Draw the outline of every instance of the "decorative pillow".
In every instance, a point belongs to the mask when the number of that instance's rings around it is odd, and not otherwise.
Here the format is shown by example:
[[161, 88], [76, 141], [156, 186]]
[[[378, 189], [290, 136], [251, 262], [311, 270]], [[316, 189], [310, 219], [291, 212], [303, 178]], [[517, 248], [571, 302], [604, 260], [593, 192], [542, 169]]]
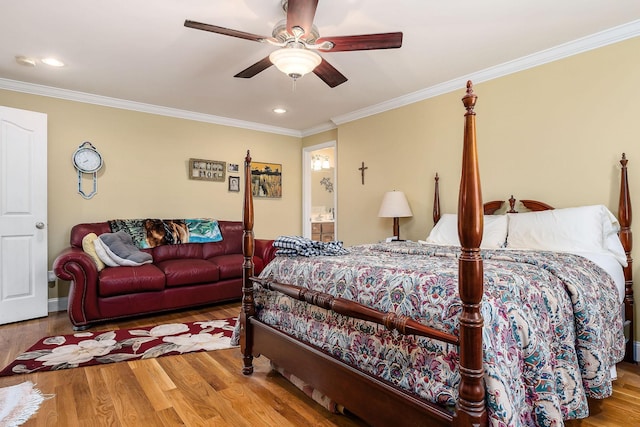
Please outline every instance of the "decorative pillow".
[[96, 238], [93, 242], [96, 252], [100, 260], [107, 266], [113, 267], [117, 267], [119, 265], [111, 257], [106, 251], [105, 246], [99, 238]]
[[[121, 231], [116, 233], [105, 233], [99, 236], [97, 240], [96, 249], [101, 259], [100, 251], [97, 250], [99, 244], [104, 251], [104, 256], [117, 265], [122, 266], [137, 266], [153, 262], [150, 254], [140, 251], [133, 243], [132, 237], [125, 232]], [[109, 262], [104, 259], [105, 264], [110, 265]]]
[[[490, 249], [500, 248], [504, 247], [507, 236], [507, 226], [508, 224], [506, 215], [485, 215], [484, 218], [483, 236], [481, 244], [481, 248]], [[437, 244], [460, 246], [458, 234], [457, 214], [443, 214], [428, 236], [425, 242]]]
[[617, 236], [619, 224], [615, 216], [603, 205], [594, 205], [535, 212], [529, 212], [514, 214], [509, 214], [507, 248], [546, 250], [572, 252], [608, 252], [614, 255], [622, 264], [626, 264], [626, 256]]
[[98, 271], [104, 270], [105, 266], [104, 262], [98, 257], [94, 244], [94, 241], [99, 237], [94, 233], [88, 233], [82, 240], [82, 247], [85, 253], [87, 253], [94, 261], [96, 265]]

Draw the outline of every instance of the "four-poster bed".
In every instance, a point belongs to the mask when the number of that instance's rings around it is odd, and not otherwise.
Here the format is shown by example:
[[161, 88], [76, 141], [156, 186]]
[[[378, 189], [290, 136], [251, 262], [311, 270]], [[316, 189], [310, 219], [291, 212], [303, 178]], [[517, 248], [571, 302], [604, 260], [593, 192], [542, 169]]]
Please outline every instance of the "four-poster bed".
[[[386, 259], [398, 261], [409, 255], [418, 256], [407, 263], [434, 255], [447, 267], [446, 286], [456, 285], [456, 293], [439, 314], [423, 314], [421, 318], [441, 319], [443, 327], [436, 321], [431, 327], [406, 315], [404, 310], [380, 310], [355, 301], [367, 293], [354, 288], [343, 276], [332, 285], [338, 292], [330, 293], [313, 283], [325, 278], [325, 270], [308, 265], [300, 276], [293, 275], [288, 282], [267, 277], [253, 278], [253, 209], [249, 152], [245, 161], [244, 232], [244, 277], [242, 311], [240, 317], [240, 342], [245, 374], [252, 374], [252, 358], [262, 354], [275, 365], [302, 379], [372, 425], [431, 425], [482, 426], [488, 424], [488, 402], [494, 418], [500, 416], [498, 408], [514, 419], [534, 420], [534, 414], [519, 414], [512, 408], [501, 408], [501, 392], [511, 393], [511, 381], [538, 382], [552, 388], [559, 379], [575, 386], [576, 402], [569, 398], [550, 410], [551, 418], [570, 412], [569, 417], [584, 417], [586, 399], [579, 373], [573, 371], [573, 366], [563, 365], [564, 354], [524, 372], [534, 378], [500, 378], [502, 368], [483, 359], [483, 352], [488, 352], [498, 360], [511, 360], [509, 356], [493, 350], [494, 343], [490, 335], [493, 323], [483, 329], [485, 315], [492, 313], [493, 304], [481, 304], [483, 298], [501, 299], [499, 292], [483, 286], [485, 262], [493, 268], [500, 255], [480, 250], [483, 234], [484, 214], [499, 207], [498, 202], [482, 203], [475, 131], [475, 96], [469, 81], [463, 102], [466, 109], [462, 169], [457, 218], [460, 249], [452, 255], [441, 249], [408, 248], [399, 243], [392, 249], [370, 248], [354, 254], [363, 260]], [[532, 288], [531, 293], [537, 298], [521, 295], [526, 299], [510, 301], [510, 305], [552, 305], [548, 314], [538, 316], [551, 319], [543, 326], [563, 330], [560, 344], [552, 343], [553, 348], [564, 348], [578, 336], [587, 343], [565, 358], [584, 365], [594, 361], [608, 369], [623, 356], [624, 344], [615, 330], [602, 332], [601, 341], [591, 342], [578, 331], [554, 318], [558, 313], [580, 309], [575, 305], [570, 307], [569, 297], [557, 296], [559, 284], [554, 290]], [[626, 159], [623, 160], [620, 207], [620, 236], [628, 261], [624, 274], [627, 288], [625, 298], [627, 319], [633, 311], [633, 294], [631, 276], [631, 212], [626, 173]], [[344, 336], [335, 334], [332, 350], [301, 341], [303, 335], [312, 341], [327, 333], [326, 325], [332, 322], [346, 333], [361, 332], [355, 339], [366, 353], [377, 345], [361, 342], [378, 340], [378, 348], [389, 361], [365, 367], [373, 358], [368, 354], [358, 355], [349, 354]], [[610, 392], [610, 378], [603, 368], [583, 380], [591, 395], [604, 397]], [[557, 397], [538, 386], [524, 389], [525, 393], [541, 394], [542, 398], [514, 396], [534, 405], [540, 419], [547, 417], [546, 406]], [[516, 331], [514, 340], [527, 351], [520, 351], [528, 357], [539, 356], [546, 343], [530, 344], [546, 333], [534, 332], [530, 335]], [[612, 314], [602, 323], [616, 324], [613, 290], [602, 291], [603, 296], [590, 296], [589, 291], [579, 291]], [[397, 374], [401, 369], [396, 366], [407, 360], [414, 363], [416, 358], [426, 365], [431, 363], [439, 373], [432, 378], [422, 370], [417, 374]], [[308, 316], [316, 324], [303, 332], [298, 331], [301, 323], [294, 315]], [[442, 360], [425, 362], [421, 347], [428, 347], [428, 351], [444, 355]], [[415, 302], [416, 296], [390, 295], [390, 306], [403, 305], [402, 298]], [[284, 314], [266, 310], [266, 304], [273, 302], [284, 306]], [[539, 202], [525, 201], [525, 206], [534, 208], [550, 207]], [[601, 328], [596, 319], [585, 318], [585, 323], [591, 328]], [[430, 289], [426, 298], [436, 299], [445, 297]], [[489, 278], [498, 282], [505, 271], [499, 270], [497, 275], [489, 274]], [[401, 271], [392, 269], [390, 275], [402, 281]], [[434, 220], [439, 218], [439, 203], [434, 203]], [[632, 357], [632, 343], [627, 345], [627, 359]], [[562, 374], [552, 370], [558, 363], [563, 367]], [[385, 352], [384, 343], [392, 343], [396, 346]], [[556, 261], [549, 255], [543, 262], [552, 264]], [[342, 298], [351, 292], [357, 294], [358, 298]], [[509, 287], [509, 293], [517, 294], [520, 290]], [[512, 323], [505, 327], [519, 328], [521, 324]], [[433, 276], [433, 283], [440, 284], [441, 278]], [[447, 308], [456, 315], [448, 318]], [[442, 378], [447, 385], [434, 382]], [[451, 268], [452, 263], [457, 265], [455, 274]], [[557, 304], [545, 299], [560, 299]], [[371, 288], [377, 285], [370, 281], [367, 285]], [[398, 348], [407, 349], [408, 356]], [[488, 380], [493, 387], [485, 388]], [[309, 306], [311, 311], [302, 313]]]

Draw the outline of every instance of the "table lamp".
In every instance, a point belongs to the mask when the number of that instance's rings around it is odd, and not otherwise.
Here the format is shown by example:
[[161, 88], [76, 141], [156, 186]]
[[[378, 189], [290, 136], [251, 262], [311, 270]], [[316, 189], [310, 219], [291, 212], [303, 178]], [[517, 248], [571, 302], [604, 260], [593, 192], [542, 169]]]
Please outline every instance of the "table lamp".
[[412, 213], [405, 194], [401, 191], [391, 191], [386, 193], [385, 194], [377, 216], [387, 218], [393, 218], [393, 235], [400, 241], [399, 226], [399, 217], [411, 217]]

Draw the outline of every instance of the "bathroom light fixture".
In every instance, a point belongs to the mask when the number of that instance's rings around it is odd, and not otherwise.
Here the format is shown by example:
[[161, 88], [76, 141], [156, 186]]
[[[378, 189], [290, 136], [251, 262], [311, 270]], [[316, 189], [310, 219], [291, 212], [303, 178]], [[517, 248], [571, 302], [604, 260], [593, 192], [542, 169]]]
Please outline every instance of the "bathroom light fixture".
[[325, 169], [329, 169], [331, 166], [330, 167], [329, 157], [327, 156], [314, 155], [312, 158], [311, 166], [313, 171], [317, 171]]
[[330, 164], [329, 160], [327, 156], [325, 156], [322, 162], [322, 169], [328, 169], [330, 168]]

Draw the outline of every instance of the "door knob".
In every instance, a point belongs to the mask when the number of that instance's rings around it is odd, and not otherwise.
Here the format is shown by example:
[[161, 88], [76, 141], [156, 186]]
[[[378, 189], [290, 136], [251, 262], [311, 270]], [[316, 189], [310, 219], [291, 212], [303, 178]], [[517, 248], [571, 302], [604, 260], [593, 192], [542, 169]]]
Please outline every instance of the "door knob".
[[45, 228], [45, 224], [42, 222], [37, 222], [35, 225], [37, 229], [43, 229]]

